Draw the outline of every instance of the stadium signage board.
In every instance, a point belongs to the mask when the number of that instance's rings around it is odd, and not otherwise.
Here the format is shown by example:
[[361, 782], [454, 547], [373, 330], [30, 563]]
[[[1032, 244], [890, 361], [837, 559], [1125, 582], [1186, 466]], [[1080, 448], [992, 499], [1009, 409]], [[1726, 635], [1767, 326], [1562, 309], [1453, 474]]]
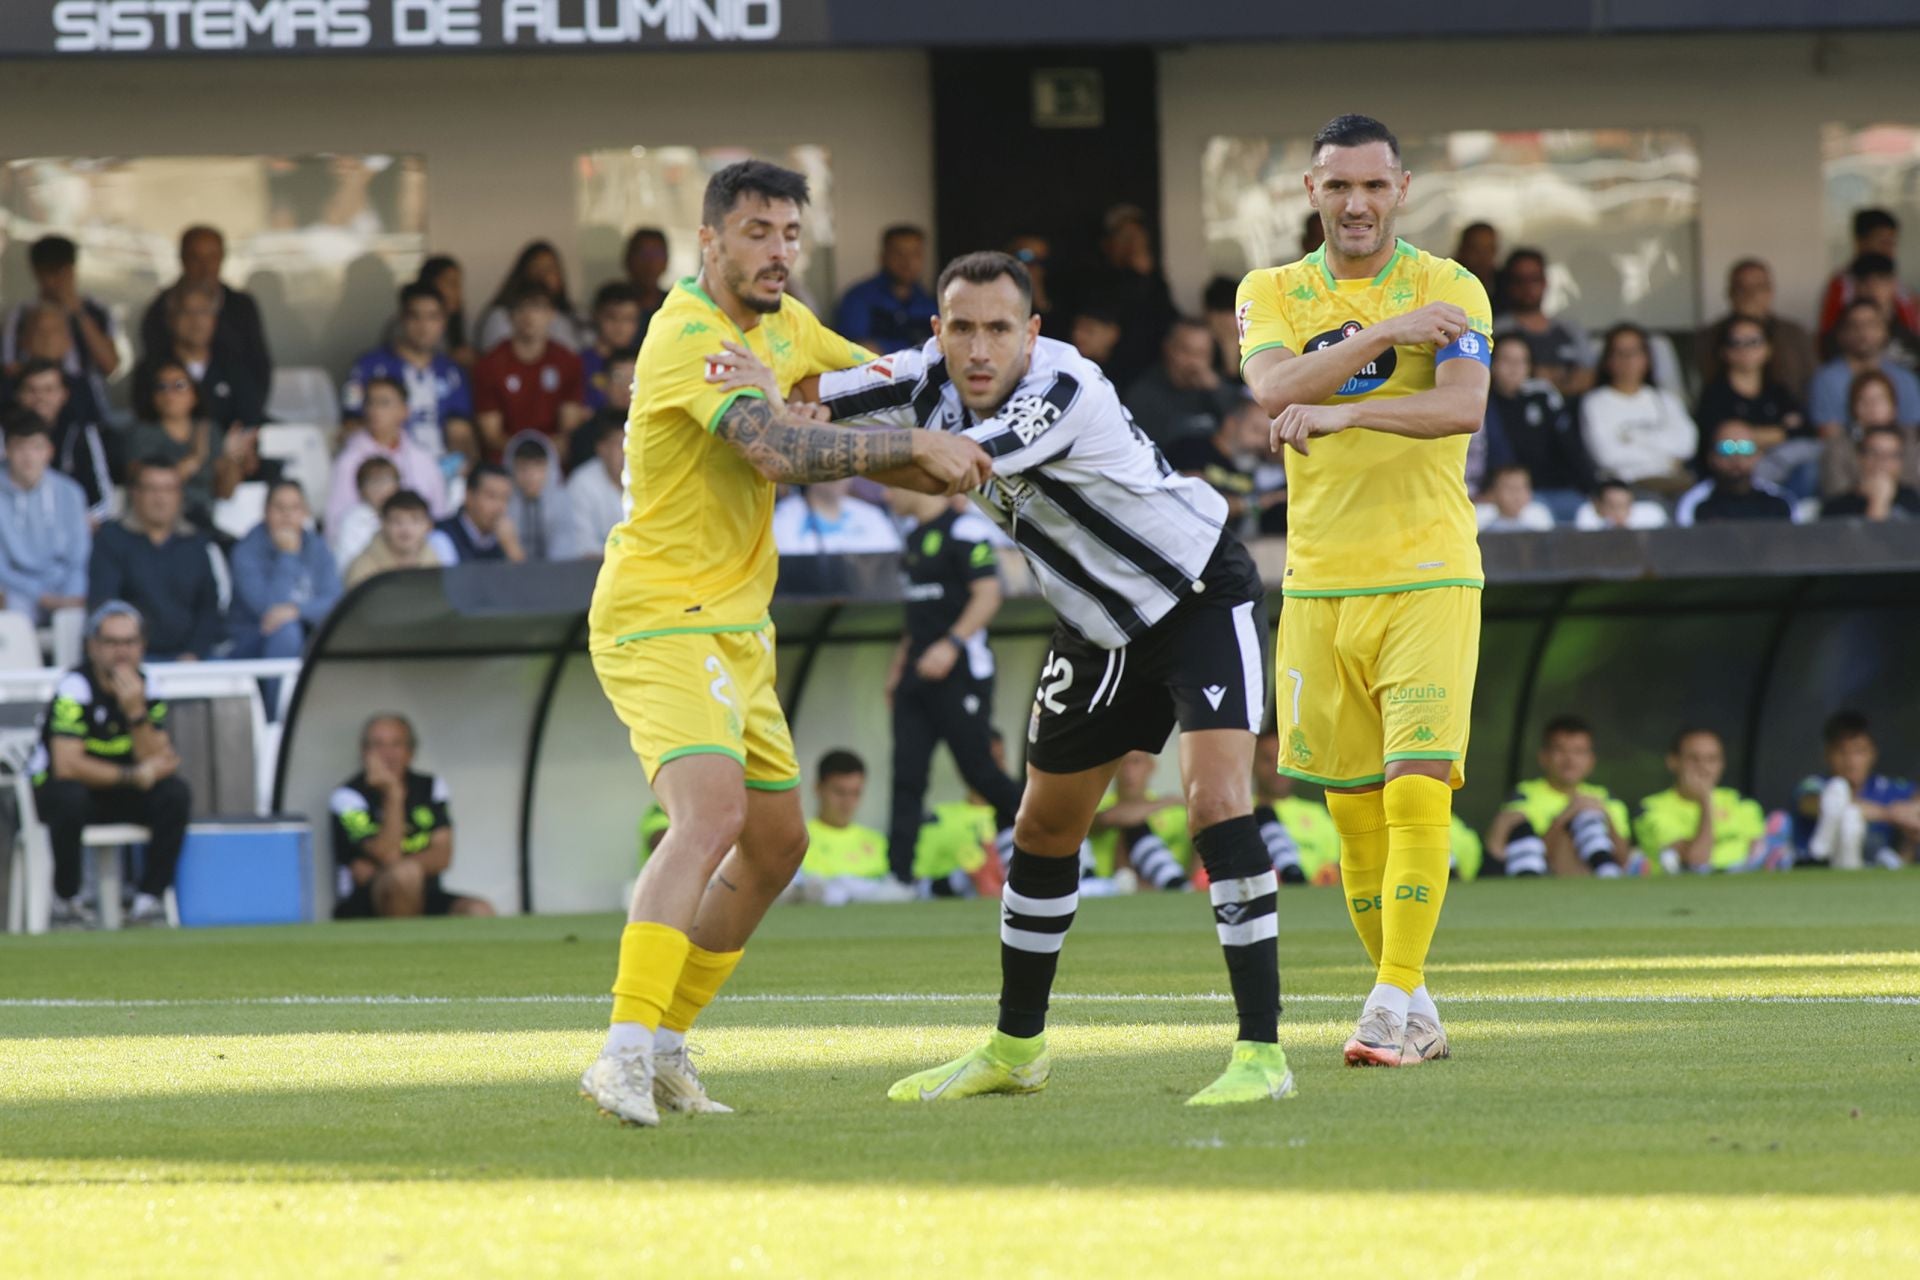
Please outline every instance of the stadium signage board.
[[53, 0], [37, 18], [12, 18], [0, 30], [0, 55], [49, 55], [349, 54], [358, 52], [537, 51], [754, 44], [819, 44], [827, 34], [825, 0]]

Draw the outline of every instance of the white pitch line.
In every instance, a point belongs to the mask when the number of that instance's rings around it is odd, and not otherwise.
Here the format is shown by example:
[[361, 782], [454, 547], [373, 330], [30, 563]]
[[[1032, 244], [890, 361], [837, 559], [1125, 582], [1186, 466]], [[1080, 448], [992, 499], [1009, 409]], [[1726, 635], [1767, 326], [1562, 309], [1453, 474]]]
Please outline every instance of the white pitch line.
[[[124, 1010], [221, 1007], [368, 1007], [523, 1005], [607, 1005], [609, 996], [581, 994], [435, 996], [371, 994], [363, 995], [301, 995], [196, 999], [0, 998], [0, 1010]], [[1920, 995], [1741, 995], [1641, 994], [1615, 995], [1534, 995], [1515, 993], [1441, 994], [1446, 1005], [1610, 1005], [1639, 1006], [1723, 1004], [1770, 1005], [1871, 1005], [1920, 1006]], [[720, 1004], [785, 1005], [863, 1005], [992, 1004], [991, 993], [947, 993], [745, 994], [721, 998]], [[1232, 997], [1222, 993], [1130, 993], [1126, 994], [1058, 993], [1050, 997], [1054, 1003], [1093, 1004], [1135, 1004], [1228, 1003]], [[1352, 1003], [1358, 996], [1319, 993], [1282, 996], [1285, 1003]]]

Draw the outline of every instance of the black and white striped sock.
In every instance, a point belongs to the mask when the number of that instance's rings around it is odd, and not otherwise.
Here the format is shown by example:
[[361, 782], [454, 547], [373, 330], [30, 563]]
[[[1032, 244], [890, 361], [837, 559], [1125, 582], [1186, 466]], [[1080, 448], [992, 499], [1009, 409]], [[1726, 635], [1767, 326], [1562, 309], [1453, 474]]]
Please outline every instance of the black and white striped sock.
[[1045, 858], [1017, 849], [1013, 853], [1008, 880], [1002, 892], [1001, 957], [1003, 975], [998, 1028], [1003, 1034], [1024, 1038], [1043, 1032], [1060, 950], [1077, 909], [1080, 869], [1078, 857]]
[[1121, 831], [1120, 838], [1127, 851], [1128, 861], [1137, 875], [1158, 890], [1175, 890], [1184, 888], [1187, 882], [1187, 873], [1166, 843], [1143, 824]]
[[1277, 877], [1253, 817], [1248, 815], [1214, 825], [1197, 833], [1193, 841], [1210, 875], [1209, 893], [1239, 1018], [1238, 1040], [1276, 1044], [1281, 997], [1277, 952]]
[[1254, 810], [1254, 817], [1274, 869], [1280, 881], [1286, 883], [1304, 883], [1306, 879], [1298, 846], [1271, 806], [1264, 806]]

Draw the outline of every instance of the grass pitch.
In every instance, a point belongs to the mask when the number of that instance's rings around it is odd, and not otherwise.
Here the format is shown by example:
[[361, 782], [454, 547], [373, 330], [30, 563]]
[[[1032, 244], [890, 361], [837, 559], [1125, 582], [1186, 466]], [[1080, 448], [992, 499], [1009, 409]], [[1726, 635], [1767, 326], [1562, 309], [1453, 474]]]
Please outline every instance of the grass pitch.
[[667, 1118], [659, 1131], [625, 1130], [595, 1115], [574, 1084], [602, 1037], [617, 925], [613, 916], [0, 939], [0, 1275], [37, 1276], [1318, 1276], [1913, 1276], [1920, 1262], [1920, 873], [1803, 874], [1738, 879], [1465, 885], [1451, 893], [1431, 973], [1456, 1059], [1404, 1072], [1344, 1070], [1337, 1055], [1370, 979], [1335, 892], [1282, 893], [1283, 1036], [1302, 1095], [1271, 1107], [1202, 1112], [1179, 1104], [1224, 1066], [1232, 1023], [1204, 896], [1085, 902], [1064, 954], [1045, 1095], [921, 1107], [886, 1102], [890, 1080], [969, 1047], [990, 1023], [998, 964], [992, 903], [775, 911], [733, 984], [696, 1033], [709, 1086], [741, 1115]]

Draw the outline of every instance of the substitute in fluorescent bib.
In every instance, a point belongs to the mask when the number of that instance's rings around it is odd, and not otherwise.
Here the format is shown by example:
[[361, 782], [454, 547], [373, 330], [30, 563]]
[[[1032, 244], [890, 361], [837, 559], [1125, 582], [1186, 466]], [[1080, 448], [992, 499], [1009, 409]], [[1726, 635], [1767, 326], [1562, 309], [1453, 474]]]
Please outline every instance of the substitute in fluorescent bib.
[[1447, 1041], [1423, 975], [1448, 881], [1452, 789], [1462, 785], [1478, 650], [1482, 577], [1474, 510], [1463, 479], [1469, 440], [1484, 418], [1490, 378], [1490, 306], [1474, 273], [1395, 238], [1394, 223], [1411, 187], [1394, 135], [1376, 119], [1348, 114], [1330, 121], [1316, 136], [1305, 186], [1325, 231], [1325, 243], [1294, 264], [1252, 271], [1241, 284], [1237, 305], [1246, 386], [1273, 419], [1272, 444], [1288, 447], [1289, 536], [1276, 666], [1282, 773], [1323, 786], [1341, 841], [1340, 865], [1350, 916], [1378, 973], [1344, 1057], [1352, 1065], [1396, 1066], [1448, 1055]]

